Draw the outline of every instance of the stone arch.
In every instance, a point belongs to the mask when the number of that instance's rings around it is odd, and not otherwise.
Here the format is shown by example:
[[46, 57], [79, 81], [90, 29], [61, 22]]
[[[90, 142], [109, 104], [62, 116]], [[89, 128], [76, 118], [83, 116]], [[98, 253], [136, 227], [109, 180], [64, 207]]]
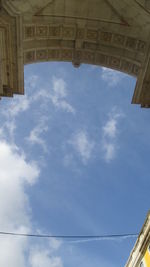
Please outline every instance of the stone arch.
[[6, 0], [1, 1], [0, 30], [0, 92], [1, 96], [13, 96], [14, 93], [23, 94], [24, 90], [23, 70], [25, 64], [46, 61], [71, 61], [76, 68], [82, 63], [93, 64], [103, 66], [121, 71], [133, 76], [137, 77], [137, 81], [132, 103], [140, 104], [144, 107], [150, 107], [150, 65], [149, 61], [150, 51], [150, 9], [149, 0], [91, 0], [91, 2], [87, 0], [82, 1], [76, 0]]

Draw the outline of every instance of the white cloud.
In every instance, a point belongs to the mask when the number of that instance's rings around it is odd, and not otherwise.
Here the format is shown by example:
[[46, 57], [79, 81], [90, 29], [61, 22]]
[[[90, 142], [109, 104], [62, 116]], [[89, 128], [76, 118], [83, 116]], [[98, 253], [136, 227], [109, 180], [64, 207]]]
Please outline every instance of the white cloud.
[[115, 138], [117, 133], [117, 122], [116, 118], [110, 118], [106, 123], [104, 127], [103, 126], [103, 131], [104, 135], [109, 137], [111, 138]]
[[30, 258], [30, 263], [32, 267], [62, 267], [63, 265], [60, 257], [55, 256], [55, 257], [50, 254], [49, 250], [42, 250], [39, 248], [35, 248], [31, 251]]
[[118, 148], [117, 139], [116, 141], [118, 134], [118, 122], [119, 118], [124, 116], [123, 114], [119, 112], [114, 108], [109, 116], [108, 120], [102, 128], [102, 136], [103, 134], [102, 141], [102, 149], [104, 153], [104, 160], [105, 158], [106, 162], [109, 162], [115, 158], [116, 154], [116, 152]]
[[27, 87], [29, 92], [30, 91], [33, 89], [36, 89], [34, 88], [38, 85], [38, 81], [39, 77], [36, 75], [31, 75], [27, 77], [26, 76], [25, 83], [25, 89]]
[[75, 114], [75, 111], [73, 107], [68, 103], [66, 99], [68, 94], [67, 90], [67, 86], [64, 80], [60, 78], [53, 77], [52, 82], [52, 86], [51, 90], [45, 89], [38, 90], [38, 92], [32, 95], [31, 99], [31, 103], [37, 102], [41, 101], [42, 105], [40, 106], [39, 104], [39, 113], [37, 122], [35, 126], [31, 131], [29, 135], [26, 139], [31, 144], [37, 144], [41, 146], [46, 153], [47, 151], [47, 147], [44, 139], [41, 135], [45, 132], [48, 131], [48, 126], [47, 122], [49, 119], [49, 114], [43, 114], [46, 109], [47, 112], [47, 106], [48, 106], [50, 101], [51, 101], [53, 105], [57, 108], [73, 114]]
[[[5, 119], [1, 122], [0, 135], [0, 218], [0, 230], [5, 232], [29, 233], [33, 232], [36, 233], [37, 229], [33, 229], [31, 208], [26, 190], [26, 186], [33, 186], [38, 181], [39, 175], [39, 167], [32, 161], [28, 162], [25, 154], [15, 145], [15, 131], [17, 127], [17, 120], [22, 113], [28, 111], [32, 108], [32, 104], [36, 103], [39, 108], [34, 117], [36, 123], [34, 128], [30, 132], [28, 139], [29, 143], [41, 145], [45, 152], [46, 150], [46, 144], [42, 135], [48, 130], [48, 123], [49, 117], [39, 104], [49, 105], [50, 101], [58, 108], [68, 112], [75, 113], [75, 111], [71, 105], [66, 101], [67, 95], [66, 83], [60, 79], [53, 79], [53, 86], [51, 92], [50, 90], [42, 89], [30, 95], [22, 96], [16, 96], [5, 105], [5, 109], [1, 110], [1, 114]], [[24, 237], [1, 236], [0, 241], [0, 266], [7, 267], [36, 267], [40, 266], [47, 267], [61, 267], [63, 266], [61, 258], [56, 256], [56, 252], [62, 244], [58, 240], [52, 239], [41, 247], [40, 245], [40, 241], [34, 241]], [[26, 83], [29, 88], [34, 89], [37, 85], [38, 77], [31, 76]], [[6, 140], [10, 140], [9, 144]]]
[[102, 67], [102, 72], [101, 77], [108, 85], [110, 87], [116, 86], [119, 82], [120, 83], [123, 78], [124, 77], [126, 76], [122, 73], [118, 71], [114, 70], [104, 67]]
[[94, 147], [94, 143], [88, 136], [87, 132], [86, 132], [82, 130], [80, 130], [80, 131], [74, 134], [72, 138], [69, 142], [80, 156], [84, 164], [88, 163], [87, 162], [91, 157], [92, 152]]
[[[25, 81], [25, 88], [27, 89], [28, 93], [28, 94], [15, 96], [5, 104], [5, 109], [4, 109], [0, 111], [1, 115], [5, 117], [5, 122], [2, 123], [0, 130], [0, 138], [5, 138], [8, 134], [9, 140], [10, 138], [13, 143], [14, 141], [14, 134], [17, 127], [17, 119], [21, 114], [22, 113], [29, 111], [32, 107], [32, 105], [36, 102], [40, 102], [41, 98], [43, 103], [42, 93], [43, 89], [34, 91], [33, 93], [33, 89], [39, 89], [34, 87], [39, 87], [38, 82], [39, 77], [36, 75], [31, 75], [30, 77], [29, 75]], [[38, 115], [41, 116], [42, 110], [41, 112], [41, 108], [39, 105]]]
[[67, 95], [66, 84], [64, 80], [60, 78], [59, 79], [55, 77], [53, 77], [53, 90], [55, 94], [56, 97], [59, 98], [65, 98]]
[[100, 242], [105, 240], [106, 241], [110, 241], [119, 242], [124, 241], [124, 240], [133, 238], [137, 237], [136, 233], [135, 235], [122, 236], [118, 237], [120, 236], [114, 237], [116, 236], [112, 237], [114, 236], [110, 237], [111, 236], [106, 237], [108, 236], [101, 237], [97, 238], [99, 237], [91, 238], [80, 239], [69, 241], [68, 241], [69, 243], [74, 244], [84, 243], [91, 242], [99, 241]]
[[66, 99], [68, 94], [67, 89], [65, 88], [67, 88], [66, 84], [64, 80], [60, 78], [53, 77], [52, 84], [52, 91], [49, 95], [50, 98], [54, 106], [67, 112], [69, 112], [73, 114], [75, 114], [75, 109], [68, 103]]
[[30, 101], [28, 97], [25, 95], [23, 96], [15, 96], [13, 100], [12, 100], [10, 104], [9, 102], [9, 108], [7, 110], [8, 113], [7, 113], [10, 117], [14, 117], [20, 114], [20, 113], [28, 110], [30, 105]]
[[59, 239], [59, 240], [55, 238], [51, 238], [51, 239], [49, 243], [49, 248], [50, 252], [56, 251], [57, 250], [61, 247], [62, 243], [62, 240]]
[[[0, 210], [0, 231], [8, 232], [25, 233], [31, 233], [32, 231], [31, 210], [29, 201], [28, 196], [26, 192], [26, 186], [33, 186], [38, 180], [40, 171], [36, 163], [32, 162], [33, 161], [28, 162], [25, 156], [25, 154], [21, 153], [19, 148], [14, 145], [11, 145], [5, 141], [0, 141]], [[48, 242], [44, 245], [40, 245], [40, 241], [34, 241], [30, 242], [30, 239], [25, 237], [5, 236], [0, 236], [0, 266], [7, 267], [24, 267], [28, 266], [31, 267], [48, 267], [62, 267], [63, 265], [60, 257], [54, 255], [61, 245], [60, 241], [53, 238], [53, 239]], [[38, 252], [35, 248], [35, 243], [38, 248]], [[35, 228], [34, 230], [35, 234], [36, 232]]]
[[[0, 209], [0, 230], [5, 232], [30, 233], [32, 232], [31, 209], [27, 193], [26, 192], [26, 186], [33, 186], [38, 180], [40, 171], [36, 163], [32, 162], [33, 161], [28, 162], [26, 158], [24, 153], [21, 153], [20, 149], [14, 145], [10, 145], [5, 141], [0, 141]], [[30, 242], [30, 239], [25, 237], [5, 236], [1, 236], [0, 241], [0, 266], [7, 267], [13, 267], [11, 266], [20, 267], [39, 267], [43, 266], [56, 267], [62, 267], [62, 259], [52, 254], [58, 250], [61, 244], [58, 240], [53, 239], [48, 242], [38, 251], [34, 249], [36, 243], [36, 246], [40, 247], [40, 241], [34, 241]], [[35, 234], [37, 229], [34, 229]]]
[[[20, 113], [27, 111], [30, 107], [34, 100], [34, 97], [28, 96], [27, 93], [24, 95], [14, 95], [14, 96], [11, 100], [10, 99], [8, 104], [6, 104], [6, 110], [3, 110], [3, 116], [4, 114], [7, 118], [7, 119], [11, 118], [11, 119], [16, 117], [16, 116], [20, 115]], [[30, 93], [31, 89], [35, 89], [35, 88], [38, 84], [38, 76], [36, 75], [32, 75], [28, 77], [25, 82], [25, 87], [28, 87], [28, 90]], [[37, 93], [36, 91], [35, 94]]]
[[[52, 79], [52, 86], [51, 88], [41, 89], [37, 88], [39, 89], [30, 97], [32, 103], [33, 102], [38, 101], [42, 99], [42, 103], [44, 99], [44, 103], [48, 104], [49, 100], [51, 101], [56, 108], [61, 109], [67, 112], [69, 112], [75, 114], [75, 109], [68, 103], [67, 98], [68, 95], [67, 86], [66, 82], [61, 78], [56, 78], [55, 75]], [[34, 75], [33, 75], [27, 79], [26, 84], [27, 87], [31, 87], [31, 89], [35, 89], [35, 87], [38, 87], [38, 76]]]
[[45, 141], [44, 138], [43, 139], [41, 135], [43, 134], [43, 133], [48, 131], [47, 121], [48, 119], [47, 117], [41, 116], [37, 124], [31, 131], [29, 135], [30, 136], [25, 139], [29, 142], [29, 143], [33, 145], [37, 144], [41, 146], [43, 148], [44, 152], [47, 152], [47, 146]]
[[43, 99], [46, 103], [49, 101], [50, 97], [49, 91], [45, 89], [41, 89], [39, 90], [33, 95], [32, 96], [33, 101], [35, 102], [41, 100], [42, 100], [43, 103]]
[[111, 160], [115, 158], [116, 152], [116, 150], [117, 148], [115, 143], [110, 143], [107, 141], [103, 140], [103, 147], [104, 153], [104, 157], [106, 161], [106, 162], [110, 162]]
[[28, 110], [31, 102], [27, 96], [14, 96], [14, 98], [9, 101], [10, 102], [5, 104], [5, 109], [2, 109], [0, 112], [0, 116], [1, 114], [2, 118], [5, 118], [5, 120], [1, 122], [0, 135], [0, 137], [6, 139], [6, 136], [13, 141], [16, 128], [16, 118], [22, 113]]
[[[12, 143], [14, 140], [14, 133], [16, 129], [16, 122], [17, 116], [18, 118], [20, 114], [27, 111], [31, 108], [32, 103], [35, 101], [34, 98], [26, 94], [24, 95], [14, 95], [14, 97], [7, 102], [5, 104], [5, 109], [1, 110], [0, 112], [3, 117], [5, 117], [5, 122], [1, 125], [0, 132], [0, 136], [5, 138], [6, 136], [6, 130], [7, 132], [7, 133], [11, 139]], [[25, 84], [26, 84], [25, 87], [28, 87], [29, 92], [37, 86], [38, 78], [39, 77], [35, 75], [31, 75], [26, 79]]]
[[[41, 145], [45, 152], [47, 151], [45, 142], [43, 138], [41, 137], [44, 132], [48, 131], [48, 127], [45, 122], [45, 121], [49, 119], [49, 114], [43, 112], [47, 111], [50, 101], [51, 101], [54, 106], [58, 109], [60, 109], [70, 113], [75, 114], [75, 109], [68, 103], [67, 98], [68, 95], [66, 82], [63, 79], [54, 77], [52, 79], [52, 88], [40, 89], [34, 87], [39, 87], [38, 82], [39, 77], [36, 75], [30, 75], [26, 80], [26, 86], [28, 89], [28, 94], [21, 96], [15, 96], [5, 105], [5, 109], [1, 110], [1, 115], [6, 118], [4, 123], [2, 123], [0, 130], [0, 137], [5, 139], [7, 131], [9, 141], [10, 139], [13, 144], [14, 140], [15, 131], [17, 126], [17, 119], [21, 113], [29, 111], [34, 103], [38, 104], [38, 111], [34, 114], [38, 113], [38, 118], [36, 126], [31, 130], [29, 137], [25, 138], [30, 141], [30, 144], [36, 144]], [[34, 89], [38, 89], [34, 92], [33, 91]]]
[[0, 222], [1, 226], [7, 227], [7, 224], [11, 223], [11, 227], [13, 223], [18, 227], [20, 224], [24, 224], [26, 216], [26, 210], [25, 206], [27, 205], [27, 198], [24, 192], [24, 185], [27, 184], [31, 185], [34, 184], [39, 174], [38, 167], [33, 162], [27, 163], [24, 155], [20, 153], [17, 148], [7, 144], [6, 142], [0, 142], [0, 185], [1, 183], [0, 190], [0, 218], [1, 218]]
[[[0, 205], [0, 227], [1, 231], [5, 231], [26, 232], [30, 231], [31, 226], [30, 217], [30, 208], [27, 196], [25, 192], [25, 186], [27, 185], [31, 186], [36, 182], [39, 175], [39, 170], [36, 164], [32, 162], [27, 162], [25, 156], [19, 152], [18, 148], [8, 144], [8, 143], [0, 141]], [[24, 253], [27, 245], [27, 241], [26, 238], [18, 238], [6, 236], [0, 238], [0, 266], [6, 267], [10, 267], [14, 266], [19, 267], [25, 267], [25, 257]]]
[[27, 242], [25, 238], [23, 239], [19, 238], [1, 237], [0, 240], [0, 266], [7, 267], [13, 267], [11, 266], [20, 267], [26, 267], [26, 263], [24, 255], [25, 247], [27, 246]]

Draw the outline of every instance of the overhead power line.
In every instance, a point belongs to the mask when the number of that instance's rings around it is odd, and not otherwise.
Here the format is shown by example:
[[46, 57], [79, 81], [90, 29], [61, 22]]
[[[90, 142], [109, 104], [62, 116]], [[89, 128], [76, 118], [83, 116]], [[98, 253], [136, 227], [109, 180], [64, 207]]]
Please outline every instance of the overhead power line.
[[100, 239], [98, 240], [107, 239], [111, 239], [123, 238], [138, 237], [138, 235], [137, 233], [133, 234], [134, 233], [120, 234], [102, 235], [57, 235], [39, 234], [29, 234], [25, 233], [9, 232], [0, 232], [0, 235], [11, 236], [25, 237], [42, 238], [48, 238], [65, 239]]

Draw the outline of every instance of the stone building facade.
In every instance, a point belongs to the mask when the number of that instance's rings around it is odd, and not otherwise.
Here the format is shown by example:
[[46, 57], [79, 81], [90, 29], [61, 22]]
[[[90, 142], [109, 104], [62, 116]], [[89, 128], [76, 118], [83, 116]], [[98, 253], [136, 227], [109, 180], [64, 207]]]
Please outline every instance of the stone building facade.
[[71, 61], [76, 68], [82, 63], [98, 65], [103, 66], [124, 72], [137, 78], [137, 82], [132, 101], [132, 103], [139, 104], [143, 107], [150, 107], [150, 0], [86, 0], [82, 1], [78, 0], [0, 0], [0, 7], [0, 96], [13, 96], [13, 94], [24, 94], [24, 65], [44, 61]]
[[146, 219], [141, 231], [138, 238], [132, 251], [125, 267], [150, 267], [150, 212], [149, 212]]

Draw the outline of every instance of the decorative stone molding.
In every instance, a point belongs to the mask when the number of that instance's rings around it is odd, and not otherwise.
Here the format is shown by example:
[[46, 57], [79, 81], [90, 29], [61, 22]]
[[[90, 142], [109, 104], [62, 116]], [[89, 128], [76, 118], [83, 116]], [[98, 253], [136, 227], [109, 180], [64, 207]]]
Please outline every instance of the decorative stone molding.
[[149, 265], [147, 265], [148, 264], [150, 263], [150, 254], [147, 258], [147, 255], [145, 254], [149, 254], [150, 253], [146, 250], [149, 249], [150, 243], [150, 210], [147, 215], [146, 219], [139, 235], [133, 249], [125, 266], [126, 267], [139, 267], [142, 260], [143, 259], [145, 260], [144, 258], [145, 256], [146, 255], [146, 261], [147, 261], [146, 266], [147, 267], [149, 267]]
[[108, 44], [111, 46], [117, 47], [125, 49], [132, 51], [136, 51], [139, 53], [144, 54], [146, 50], [146, 42], [143, 40], [138, 39], [134, 38], [121, 34], [116, 34], [112, 32], [108, 32], [104, 31], [101, 29], [91, 29], [87, 28], [79, 29], [75, 26], [77, 25], [72, 26], [60, 25], [38, 25], [34, 24], [32, 25], [25, 25], [24, 28], [24, 41], [27, 41], [36, 39], [55, 39], [72, 40], [76, 40], [81, 39], [90, 43], [104, 44]]
[[[149, 107], [150, 103], [149, 93], [150, 89], [148, 86], [145, 90], [145, 82], [150, 83], [150, 69], [148, 61], [150, 54], [150, 30], [149, 1], [131, 0], [100, 0], [102, 1], [92, 0], [92, 6], [88, 0], [81, 3], [79, 8], [77, 0], [66, 0], [65, 3], [61, 0], [30, 0], [26, 1], [22, 0], [1, 0], [0, 27], [0, 48], [2, 52], [0, 60], [0, 96], [11, 96], [15, 93], [24, 94], [23, 68], [24, 64], [46, 61], [71, 61], [76, 68], [83, 63], [93, 64], [103, 66], [121, 71], [137, 77], [137, 83], [132, 102], [140, 104], [144, 107]], [[146, 5], [142, 5], [143, 1]]]

